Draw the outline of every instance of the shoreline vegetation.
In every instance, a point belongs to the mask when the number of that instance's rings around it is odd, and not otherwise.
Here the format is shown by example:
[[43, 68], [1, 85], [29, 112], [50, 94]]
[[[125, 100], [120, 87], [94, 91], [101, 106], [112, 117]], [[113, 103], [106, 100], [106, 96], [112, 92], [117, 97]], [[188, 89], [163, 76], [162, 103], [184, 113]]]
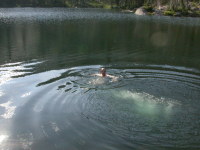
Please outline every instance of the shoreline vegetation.
[[77, 8], [97, 8], [114, 9], [118, 9], [124, 12], [134, 13], [138, 15], [158, 15], [171, 16], [175, 16], [182, 17], [180, 16], [196, 17], [200, 17], [200, 0], [1, 0], [0, 3], [0, 7], [52, 7], [56, 7]]

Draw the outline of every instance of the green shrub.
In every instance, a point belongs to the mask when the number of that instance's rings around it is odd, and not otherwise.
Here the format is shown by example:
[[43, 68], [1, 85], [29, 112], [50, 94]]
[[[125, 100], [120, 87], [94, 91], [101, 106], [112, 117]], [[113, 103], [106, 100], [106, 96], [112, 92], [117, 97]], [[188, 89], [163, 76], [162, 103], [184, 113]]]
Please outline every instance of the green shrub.
[[185, 16], [189, 14], [187, 10], [183, 10], [182, 9], [181, 14]]
[[65, 6], [68, 7], [73, 7], [73, 4], [68, 1], [65, 1]]
[[148, 12], [153, 12], [153, 7], [149, 5], [144, 5], [143, 8]]
[[167, 16], [174, 16], [175, 14], [176, 13], [172, 10], [166, 10], [166, 12], [165, 10], [163, 14]]
[[190, 11], [190, 16], [195, 17], [200, 17], [200, 11], [192, 11], [191, 13]]
[[197, 8], [199, 6], [197, 2], [190, 2], [190, 3], [192, 7], [196, 7]]
[[104, 3], [103, 8], [107, 9], [111, 9], [111, 5], [107, 4], [105, 4]]
[[103, 8], [103, 4], [95, 1], [90, 1], [92, 2], [88, 2], [88, 4], [90, 7], [97, 8]]

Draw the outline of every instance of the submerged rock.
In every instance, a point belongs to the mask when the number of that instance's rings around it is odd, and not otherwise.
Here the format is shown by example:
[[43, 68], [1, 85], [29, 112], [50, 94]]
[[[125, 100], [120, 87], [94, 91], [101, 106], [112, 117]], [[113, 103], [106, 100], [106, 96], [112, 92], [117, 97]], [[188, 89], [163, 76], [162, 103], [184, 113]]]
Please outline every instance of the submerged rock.
[[138, 15], [146, 15], [147, 13], [144, 8], [140, 7], [141, 8], [136, 9], [135, 14]]
[[122, 10], [122, 12], [128, 13], [132, 13], [134, 11], [132, 10]]

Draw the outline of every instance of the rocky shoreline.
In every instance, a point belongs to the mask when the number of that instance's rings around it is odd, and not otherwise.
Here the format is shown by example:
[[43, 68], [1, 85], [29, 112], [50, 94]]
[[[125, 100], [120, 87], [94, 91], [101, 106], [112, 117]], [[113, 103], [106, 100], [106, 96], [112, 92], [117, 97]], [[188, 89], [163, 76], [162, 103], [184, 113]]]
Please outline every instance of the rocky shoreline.
[[166, 16], [183, 17], [200, 17], [200, 7], [190, 7], [190, 9], [186, 10], [172, 10], [168, 9], [168, 6], [160, 6], [159, 8], [155, 8], [148, 6], [144, 6], [140, 7], [129, 12], [133, 12], [137, 15], [149, 15]]

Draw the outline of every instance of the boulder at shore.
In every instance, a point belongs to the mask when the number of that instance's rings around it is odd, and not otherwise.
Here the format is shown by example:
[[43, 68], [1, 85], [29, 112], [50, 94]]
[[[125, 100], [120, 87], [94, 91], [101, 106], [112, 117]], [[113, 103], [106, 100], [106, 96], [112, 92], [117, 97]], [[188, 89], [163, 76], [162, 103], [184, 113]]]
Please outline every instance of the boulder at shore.
[[136, 9], [135, 14], [138, 15], [146, 15], [146, 10], [145, 12], [144, 8], [140, 7], [141, 8]]

